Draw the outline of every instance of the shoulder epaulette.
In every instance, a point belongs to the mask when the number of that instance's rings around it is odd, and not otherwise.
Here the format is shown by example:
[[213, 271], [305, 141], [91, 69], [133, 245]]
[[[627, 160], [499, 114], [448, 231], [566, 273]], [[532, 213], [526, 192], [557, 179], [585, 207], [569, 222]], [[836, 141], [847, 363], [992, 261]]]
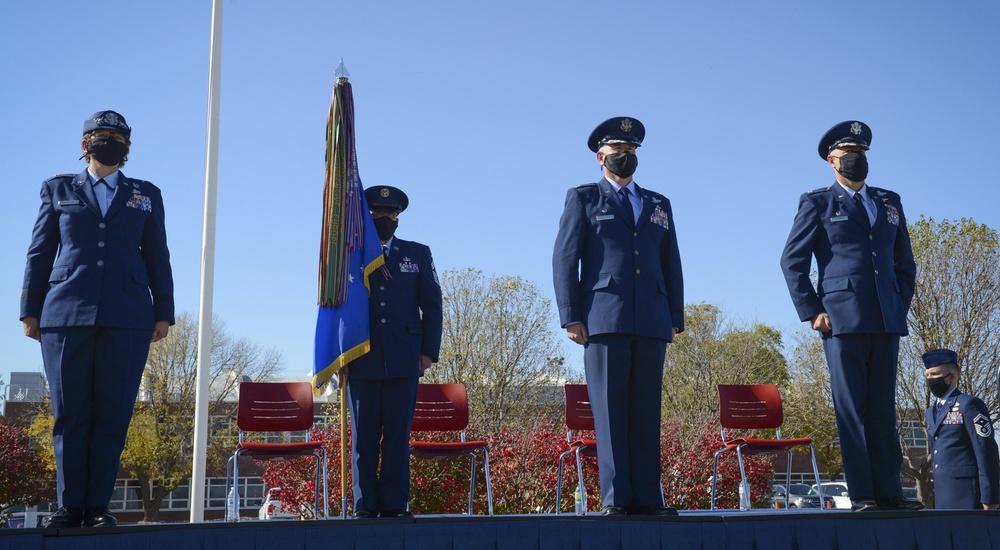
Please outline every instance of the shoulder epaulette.
[[579, 189], [589, 187], [595, 187], [599, 184], [595, 183], [586, 183], [578, 185], [574, 188]]
[[827, 187], [822, 187], [824, 188], [820, 188], [808, 191], [808, 194], [815, 194], [821, 192], [827, 191], [831, 191], [831, 188]]

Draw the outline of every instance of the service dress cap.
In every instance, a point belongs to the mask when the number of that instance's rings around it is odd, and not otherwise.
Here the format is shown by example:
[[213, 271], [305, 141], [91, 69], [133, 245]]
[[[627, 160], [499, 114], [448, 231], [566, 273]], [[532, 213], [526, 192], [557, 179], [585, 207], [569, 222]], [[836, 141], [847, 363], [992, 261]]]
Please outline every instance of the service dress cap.
[[127, 124], [123, 116], [115, 111], [109, 110], [103, 110], [95, 113], [84, 122], [83, 135], [96, 130], [110, 130], [119, 132], [130, 138], [131, 129]]
[[592, 152], [597, 152], [602, 145], [609, 144], [625, 143], [640, 146], [644, 138], [645, 129], [642, 123], [636, 119], [628, 117], [613, 117], [603, 122], [594, 129], [588, 140], [588, 146]]
[[958, 364], [958, 360], [957, 353], [948, 349], [936, 349], [927, 352], [922, 355], [922, 357], [926, 370], [943, 364]]
[[390, 210], [399, 213], [406, 209], [409, 201], [407, 195], [402, 191], [397, 188], [389, 186], [373, 186], [365, 190], [365, 196], [368, 203], [369, 210]]
[[851, 120], [839, 123], [826, 132], [821, 139], [818, 146], [818, 151], [819, 155], [822, 159], [826, 160], [832, 150], [836, 148], [859, 146], [869, 150], [872, 137], [872, 132], [869, 126], [863, 122]]

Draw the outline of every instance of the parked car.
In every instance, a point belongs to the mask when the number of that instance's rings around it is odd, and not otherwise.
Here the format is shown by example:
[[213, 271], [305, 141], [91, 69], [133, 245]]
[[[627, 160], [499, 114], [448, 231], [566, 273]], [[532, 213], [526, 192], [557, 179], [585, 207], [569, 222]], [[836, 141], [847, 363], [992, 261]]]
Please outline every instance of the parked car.
[[281, 499], [281, 487], [273, 487], [268, 490], [264, 501], [259, 511], [258, 516], [260, 520], [283, 519], [300, 519], [300, 514], [298, 511], [283, 509]]
[[[47, 502], [31, 507], [26, 507], [22, 505], [17, 505], [4, 508], [0, 511], [0, 515], [6, 518], [6, 526], [10, 528], [44, 527], [46, 518], [56, 511], [56, 504]], [[27, 512], [35, 512], [35, 525], [27, 526], [25, 524]]]
[[[830, 482], [821, 484], [822, 490], [824, 497], [832, 497], [834, 502], [834, 507], [838, 509], [851, 509], [852, 505], [848, 490], [847, 484], [843, 482]], [[812, 489], [816, 489], [816, 485], [812, 485]]]
[[[788, 508], [821, 508], [819, 495], [817, 491], [811, 487], [805, 484], [791, 484], [788, 488]], [[786, 489], [784, 485], [774, 485], [772, 494], [768, 500], [769, 506], [776, 508], [784, 508]], [[832, 497], [824, 495], [824, 503], [821, 507], [830, 509], [834, 507], [834, 501]]]

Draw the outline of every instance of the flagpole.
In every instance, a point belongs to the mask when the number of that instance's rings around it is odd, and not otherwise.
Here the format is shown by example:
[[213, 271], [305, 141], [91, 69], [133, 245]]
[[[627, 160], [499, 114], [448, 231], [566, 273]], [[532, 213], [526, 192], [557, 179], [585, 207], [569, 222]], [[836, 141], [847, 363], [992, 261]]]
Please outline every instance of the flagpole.
[[[211, 370], [212, 315], [214, 276], [217, 188], [221, 61], [222, 14], [223, 0], [213, 0], [212, 30], [210, 54], [208, 121], [202, 245], [202, 266], [201, 270], [196, 384], [195, 427], [193, 446], [193, 459], [190, 492], [190, 522], [204, 522], [204, 511], [207, 451], [209, 383]], [[236, 494], [238, 500], [238, 480], [234, 480]], [[238, 518], [239, 510], [238, 504], [234, 511]], [[233, 504], [226, 500], [227, 510]]]

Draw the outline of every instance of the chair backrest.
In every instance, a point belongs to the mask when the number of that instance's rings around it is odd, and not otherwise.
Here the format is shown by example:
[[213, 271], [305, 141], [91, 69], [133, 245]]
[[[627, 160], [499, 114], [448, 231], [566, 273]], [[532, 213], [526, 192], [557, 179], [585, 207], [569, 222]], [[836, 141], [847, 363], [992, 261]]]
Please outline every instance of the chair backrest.
[[239, 388], [237, 423], [240, 431], [299, 431], [311, 429], [314, 420], [312, 388], [310, 382], [242, 382]]
[[468, 400], [467, 390], [465, 384], [419, 384], [417, 391], [417, 402], [411, 427], [411, 431], [423, 432], [434, 431], [465, 431], [469, 421]]
[[594, 430], [594, 422], [588, 390], [586, 384], [564, 384], [565, 400], [565, 426], [571, 430]]
[[728, 385], [720, 384], [717, 386], [720, 402], [720, 419], [722, 427], [728, 429], [779, 429], [783, 421], [782, 403], [777, 386], [770, 384], [744, 385]]

